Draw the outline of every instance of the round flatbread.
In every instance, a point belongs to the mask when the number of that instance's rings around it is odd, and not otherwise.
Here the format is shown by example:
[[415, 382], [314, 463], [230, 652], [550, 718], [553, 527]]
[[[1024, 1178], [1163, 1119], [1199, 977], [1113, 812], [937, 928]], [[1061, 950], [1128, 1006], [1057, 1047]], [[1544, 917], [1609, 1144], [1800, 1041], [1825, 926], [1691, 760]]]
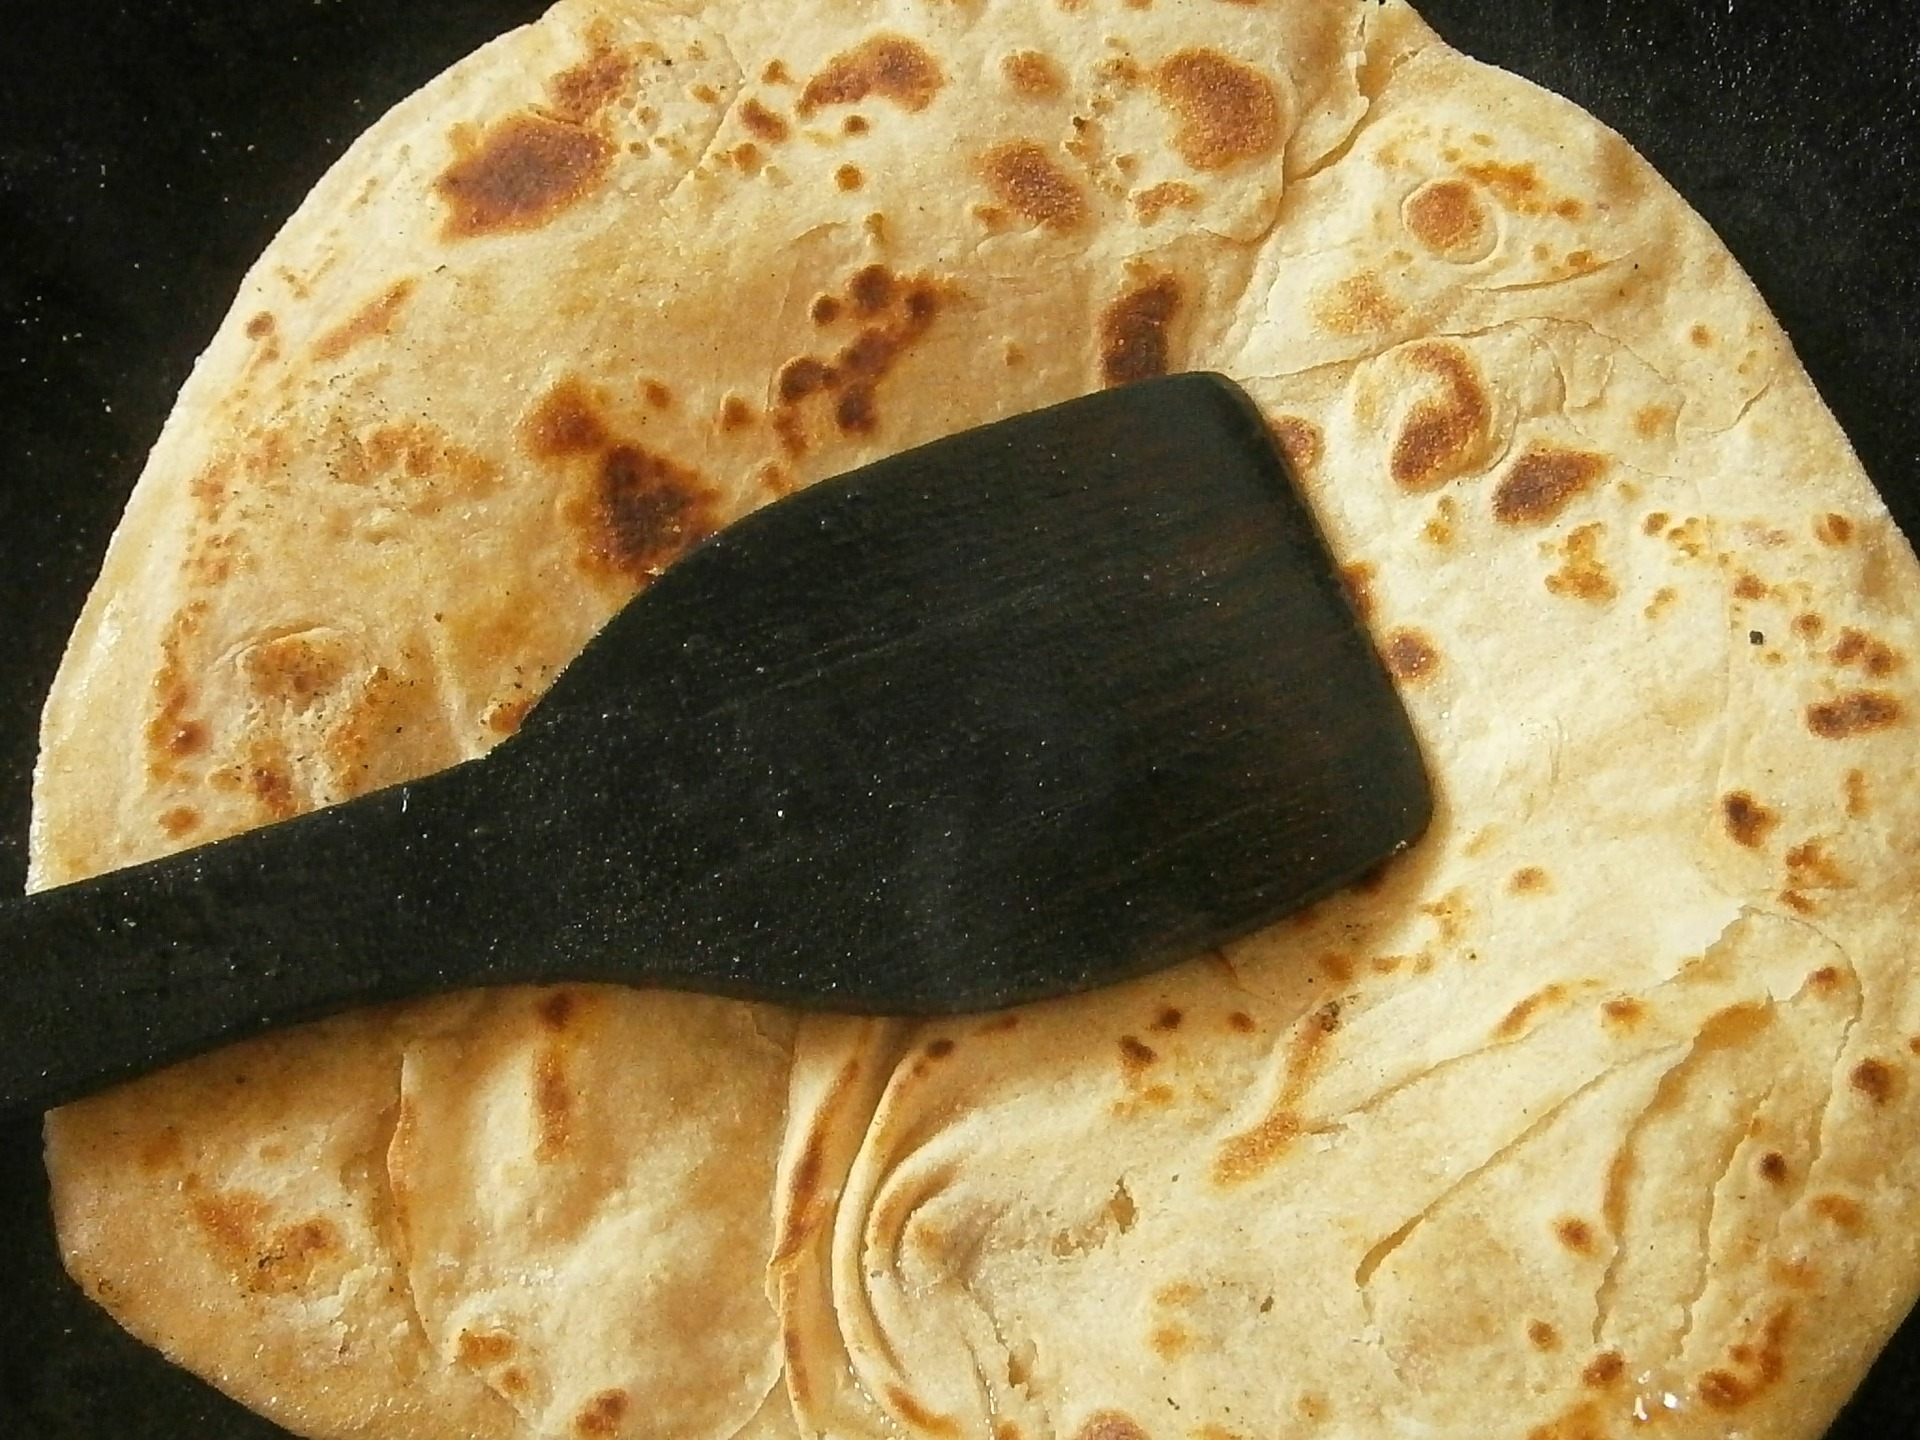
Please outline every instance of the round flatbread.
[[1100, 387], [1180, 369], [1219, 369], [1250, 389], [1300, 473], [1415, 719], [1440, 798], [1432, 834], [1371, 884], [1224, 951], [1104, 993], [946, 1025], [801, 1017], [724, 1001], [583, 987], [451, 997], [270, 1036], [55, 1113], [47, 1127], [56, 1216], [72, 1273], [131, 1330], [305, 1436], [1368, 1437], [1816, 1436], [1920, 1287], [1915, 917], [1920, 571], [1760, 300], [1712, 233], [1622, 140], [1566, 102], [1451, 51], [1399, 1], [711, 4], [568, 0], [403, 102], [349, 150], [270, 246], [186, 387], [133, 496], [47, 708], [33, 832], [33, 883], [46, 886], [331, 802], [485, 751], [621, 602], [707, 533], [795, 488], [923, 440]]

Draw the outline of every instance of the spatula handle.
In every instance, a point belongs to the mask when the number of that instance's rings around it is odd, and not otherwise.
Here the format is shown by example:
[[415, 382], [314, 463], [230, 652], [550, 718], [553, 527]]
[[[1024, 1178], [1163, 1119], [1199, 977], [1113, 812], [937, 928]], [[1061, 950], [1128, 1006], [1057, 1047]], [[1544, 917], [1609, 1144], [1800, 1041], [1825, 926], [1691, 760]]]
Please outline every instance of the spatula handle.
[[184, 853], [49, 891], [0, 907], [0, 1110], [44, 1109], [111, 1082], [228, 1041], [356, 1004], [439, 989], [432, 967], [450, 951], [444, 929], [510, 925], [513, 887], [493, 886], [491, 899], [469, 894], [452, 904], [444, 883], [459, 848], [486, 849], [488, 831], [467, 813], [467, 766], [432, 778]]

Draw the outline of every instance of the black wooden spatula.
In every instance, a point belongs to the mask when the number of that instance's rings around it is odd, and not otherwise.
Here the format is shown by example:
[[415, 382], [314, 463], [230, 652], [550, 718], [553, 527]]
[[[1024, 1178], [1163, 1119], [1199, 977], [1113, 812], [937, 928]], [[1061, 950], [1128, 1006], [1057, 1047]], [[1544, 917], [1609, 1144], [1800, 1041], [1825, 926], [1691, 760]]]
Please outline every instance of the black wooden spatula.
[[604, 628], [511, 739], [486, 758], [295, 820], [13, 903], [0, 910], [0, 1106], [45, 1106], [231, 1038], [362, 1003], [474, 985], [585, 979], [654, 984], [843, 1010], [930, 1013], [990, 1008], [1099, 986], [1199, 952], [1328, 892], [1418, 838], [1431, 810], [1426, 778], [1405, 715], [1254, 407], [1224, 379], [1189, 375], [1108, 392], [960, 435], [889, 459], [759, 511], [687, 555]]

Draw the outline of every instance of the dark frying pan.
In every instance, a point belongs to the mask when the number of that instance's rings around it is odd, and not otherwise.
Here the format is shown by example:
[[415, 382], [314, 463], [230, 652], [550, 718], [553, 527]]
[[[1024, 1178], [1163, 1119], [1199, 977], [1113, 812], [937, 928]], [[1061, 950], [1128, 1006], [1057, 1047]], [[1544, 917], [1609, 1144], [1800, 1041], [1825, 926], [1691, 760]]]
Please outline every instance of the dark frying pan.
[[[6, 0], [0, 25], [0, 887], [19, 889], [37, 709], [126, 493], [193, 356], [211, 334], [245, 267], [332, 158], [380, 112], [478, 43], [543, 9], [540, 0], [408, 0]], [[1456, 45], [1572, 97], [1629, 137], [1709, 219], [1759, 283], [1910, 537], [1920, 533], [1920, 33], [1906, 0], [1426, 0], [1422, 12]], [[0, 1435], [10, 1440], [255, 1440], [282, 1435], [126, 1337], [64, 1280], [52, 1245], [36, 1124], [0, 1126]], [[1920, 1434], [1920, 1317], [1897, 1336], [1828, 1440], [1900, 1440]]]

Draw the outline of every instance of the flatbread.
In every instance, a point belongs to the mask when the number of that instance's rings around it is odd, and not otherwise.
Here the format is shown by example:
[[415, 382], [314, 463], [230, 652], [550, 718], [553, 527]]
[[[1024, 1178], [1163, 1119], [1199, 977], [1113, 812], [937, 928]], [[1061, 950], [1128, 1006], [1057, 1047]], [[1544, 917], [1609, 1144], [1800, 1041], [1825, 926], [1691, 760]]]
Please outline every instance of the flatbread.
[[707, 532], [807, 482], [964, 426], [1169, 369], [1220, 369], [1248, 386], [1296, 463], [1414, 716], [1440, 795], [1434, 832], [1372, 884], [1227, 950], [1110, 992], [947, 1025], [792, 1016], [728, 1002], [574, 987], [403, 1006], [241, 1046], [52, 1115], [47, 1146], [62, 1244], [75, 1277], [132, 1330], [297, 1433], [316, 1436], [1462, 1437], [1815, 1436], [1918, 1291], [1920, 995], [1905, 959], [1914, 918], [1920, 571], [1761, 301], [1710, 231], [1622, 140], [1564, 101], [1449, 50], [1400, 2], [770, 4], [568, 0], [403, 102], [342, 158], [266, 252], [187, 386], [134, 494], [47, 707], [33, 834], [33, 884], [69, 880], [435, 769], [493, 745], [620, 602]]

